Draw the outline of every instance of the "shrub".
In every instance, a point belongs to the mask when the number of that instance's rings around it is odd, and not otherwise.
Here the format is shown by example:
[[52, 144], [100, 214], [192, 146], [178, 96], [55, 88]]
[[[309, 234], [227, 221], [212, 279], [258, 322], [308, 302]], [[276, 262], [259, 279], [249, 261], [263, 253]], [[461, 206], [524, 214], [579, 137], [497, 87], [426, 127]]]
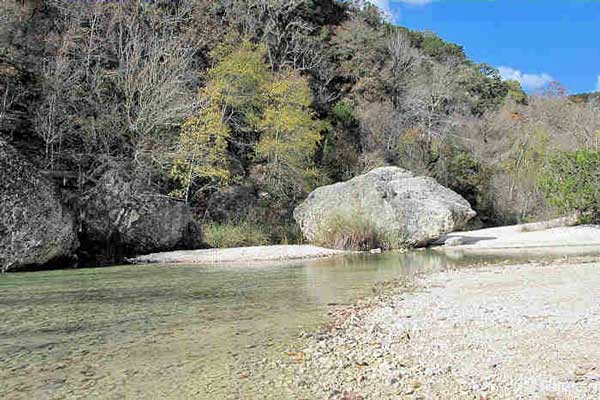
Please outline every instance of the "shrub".
[[296, 245], [304, 243], [304, 237], [302, 232], [299, 226], [293, 222], [288, 223], [278, 224], [270, 228], [270, 233], [271, 243], [275, 244], [290, 245]]
[[204, 239], [207, 244], [214, 248], [225, 248], [238, 247], [257, 246], [270, 244], [270, 240], [269, 235], [264, 227], [254, 223], [244, 222], [209, 223], [203, 227]]
[[361, 215], [356, 214], [352, 215], [337, 215], [326, 221], [321, 231], [317, 236], [316, 243], [321, 246], [331, 248], [349, 250], [365, 251], [376, 248], [381, 248], [386, 250], [404, 248], [409, 246], [405, 235], [401, 233], [397, 234], [393, 234], [382, 232], [372, 221]]
[[445, 146], [440, 149], [440, 161], [437, 162], [432, 172], [433, 177], [441, 184], [456, 192], [466, 199], [472, 207], [477, 213], [478, 218], [471, 222], [480, 221], [485, 225], [494, 225], [497, 221], [498, 217], [494, 209], [492, 195], [492, 186], [491, 182], [492, 170], [476, 159], [474, 155], [467, 150], [456, 145], [451, 144]]
[[587, 222], [595, 222], [600, 221], [600, 150], [580, 150], [572, 152], [563, 152], [553, 155], [548, 159], [540, 180], [540, 186], [547, 200], [561, 212], [580, 212]]

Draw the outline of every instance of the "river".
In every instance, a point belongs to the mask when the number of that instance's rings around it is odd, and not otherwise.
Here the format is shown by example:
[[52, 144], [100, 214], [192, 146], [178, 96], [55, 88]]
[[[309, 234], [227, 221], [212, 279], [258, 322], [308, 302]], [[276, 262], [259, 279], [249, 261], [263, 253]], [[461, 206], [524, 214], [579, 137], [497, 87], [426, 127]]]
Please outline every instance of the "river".
[[0, 399], [19, 399], [99, 398], [106, 399], [140, 398], [257, 399], [294, 397], [288, 391], [283, 374], [285, 363], [298, 361], [294, 348], [301, 332], [314, 332], [327, 321], [328, 311], [369, 295], [377, 282], [494, 260], [477, 258], [452, 258], [429, 251], [362, 255], [262, 267], [218, 267], [149, 265], [18, 273], [0, 276]]

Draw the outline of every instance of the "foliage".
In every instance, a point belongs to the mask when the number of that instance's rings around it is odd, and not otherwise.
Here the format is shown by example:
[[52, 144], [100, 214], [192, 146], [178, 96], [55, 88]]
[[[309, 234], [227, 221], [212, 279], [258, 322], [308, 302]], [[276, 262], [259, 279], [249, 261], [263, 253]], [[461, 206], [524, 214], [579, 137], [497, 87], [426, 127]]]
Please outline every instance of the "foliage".
[[388, 250], [393, 249], [399, 249], [407, 247], [408, 243], [405, 236], [401, 234], [391, 234], [383, 231], [370, 220], [364, 216], [359, 214], [353, 215], [346, 215], [338, 214], [325, 221], [315, 241], [318, 245], [329, 248], [361, 251], [365, 251], [377, 248]]
[[[472, 110], [475, 115], [480, 115], [489, 110], [494, 110], [499, 107], [509, 94], [518, 99], [518, 90], [520, 90], [519, 82], [510, 83], [503, 81], [498, 70], [486, 64], [477, 65], [477, 69], [473, 69], [469, 75], [469, 80], [465, 83], [469, 86], [469, 90], [474, 99]], [[512, 87], [516, 83], [518, 87]], [[522, 91], [522, 95], [526, 96]]]
[[229, 114], [235, 112], [241, 122], [248, 123], [255, 120], [257, 111], [261, 107], [259, 94], [269, 77], [269, 72], [263, 60], [264, 48], [253, 45], [244, 40], [238, 49], [227, 43], [217, 46], [212, 53], [219, 62], [207, 72], [209, 80], [199, 94], [200, 108], [196, 116], [190, 118], [181, 126], [178, 151], [174, 158], [171, 176], [178, 184], [179, 188], [171, 193], [189, 200], [191, 189], [199, 179], [202, 183], [202, 189], [213, 185], [220, 186], [227, 184], [230, 178], [227, 147], [232, 134], [232, 128], [225, 121]]
[[351, 104], [346, 101], [342, 100], [337, 102], [332, 109], [332, 117], [335, 123], [340, 125], [344, 127], [351, 127], [356, 121], [353, 108]]
[[203, 226], [203, 231], [204, 239], [208, 245], [214, 248], [230, 248], [235, 247], [258, 246], [270, 244], [270, 238], [268, 232], [268, 228], [255, 223], [243, 221], [238, 223], [233, 222], [219, 223], [211, 222]]
[[449, 144], [441, 148], [443, 162], [437, 163], [433, 176], [443, 185], [462, 195], [476, 212], [478, 219], [486, 225], [493, 225], [496, 219], [491, 193], [491, 179], [493, 171], [487, 166], [477, 159], [469, 152], [466, 149], [455, 144]]
[[519, 82], [514, 80], [504, 81], [504, 83], [508, 91], [507, 94], [507, 98], [512, 99], [515, 103], [520, 104], [527, 104], [527, 94], [523, 90]]
[[[291, 71], [283, 71], [277, 74], [272, 73], [264, 60], [267, 51], [263, 46], [251, 44], [247, 39], [238, 45], [227, 42], [216, 47], [212, 53], [216, 63], [207, 73], [208, 82], [199, 95], [200, 109], [197, 116], [191, 118], [182, 126], [178, 153], [175, 159], [171, 176], [178, 181], [183, 188], [187, 200], [191, 188], [198, 179], [207, 183], [198, 190], [202, 190], [212, 183], [227, 184], [230, 174], [227, 168], [228, 142], [247, 143], [244, 149], [246, 157], [265, 164], [263, 179], [269, 190], [280, 197], [285, 197], [289, 189], [305, 188], [303, 181], [311, 175], [312, 159], [320, 139], [321, 126], [311, 109], [311, 92], [306, 79]], [[253, 157], [248, 154], [248, 147], [256, 152]]]
[[441, 62], [451, 59], [464, 60], [466, 59], [463, 47], [456, 44], [446, 42], [437, 36], [434, 32], [425, 32], [414, 32], [412, 35], [413, 45], [418, 48], [422, 49], [424, 53]]
[[311, 174], [312, 159], [321, 138], [320, 133], [321, 124], [314, 118], [314, 113], [310, 110], [311, 94], [307, 81], [296, 75], [290, 74], [273, 81], [265, 90], [265, 106], [262, 116], [257, 125], [261, 137], [256, 148], [257, 157], [266, 161], [267, 179], [272, 190], [277, 194], [284, 195], [283, 189], [292, 177], [292, 182], [308, 178]]
[[548, 133], [542, 128], [538, 126], [534, 126], [531, 131], [524, 135], [516, 138], [508, 154], [508, 158], [503, 165], [504, 169], [509, 176], [511, 181], [509, 188], [509, 196], [512, 196], [517, 186], [525, 185], [535, 189], [543, 164], [550, 150], [550, 141]]
[[179, 183], [180, 188], [171, 193], [175, 196], [182, 197], [188, 200], [192, 186], [197, 179], [220, 186], [227, 184], [230, 177], [227, 160], [227, 141], [230, 135], [230, 129], [223, 121], [223, 116], [220, 111], [218, 105], [211, 105], [200, 112], [198, 116], [189, 118], [181, 127], [178, 152], [175, 157], [171, 171], [171, 177]]
[[248, 121], [252, 121], [257, 111], [261, 106], [261, 92], [271, 77], [264, 59], [266, 51], [264, 47], [259, 45], [255, 45], [244, 39], [239, 47], [234, 44], [227, 43], [217, 46], [211, 53], [216, 64], [207, 72], [208, 82], [204, 95], [213, 103], [227, 107], [242, 115]]
[[579, 150], [572, 152], [562, 152], [552, 155], [548, 160], [540, 181], [540, 185], [548, 201], [561, 212], [579, 211], [591, 221], [600, 221], [600, 151], [586, 150]]

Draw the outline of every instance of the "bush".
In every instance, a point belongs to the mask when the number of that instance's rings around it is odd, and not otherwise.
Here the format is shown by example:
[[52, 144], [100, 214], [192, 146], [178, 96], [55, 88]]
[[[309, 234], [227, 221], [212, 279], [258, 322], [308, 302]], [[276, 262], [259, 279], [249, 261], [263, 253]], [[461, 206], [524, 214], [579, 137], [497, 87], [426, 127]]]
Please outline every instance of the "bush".
[[214, 223], [214, 222], [203, 226], [204, 238], [207, 244], [214, 248], [221, 248], [242, 247], [266, 245], [270, 244], [270, 238], [265, 227], [251, 222], [240, 222]]
[[271, 227], [270, 232], [271, 244], [293, 245], [297, 245], [305, 243], [303, 234], [299, 226], [294, 222], [290, 222], [288, 223], [278, 224]]
[[398, 249], [408, 247], [408, 243], [404, 234], [391, 234], [381, 231], [373, 222], [361, 215], [336, 215], [327, 221], [315, 241], [318, 245], [329, 248], [349, 250], [364, 251], [377, 248], [381, 248], [385, 250]]
[[600, 222], [600, 150], [580, 150], [572, 152], [562, 152], [552, 156], [548, 159], [540, 181], [540, 186], [548, 202], [562, 212], [580, 212], [587, 222]]
[[476, 159], [474, 155], [465, 149], [451, 144], [440, 149], [440, 161], [437, 162], [432, 172], [433, 177], [441, 184], [456, 192], [466, 199], [474, 210], [477, 212], [477, 218], [471, 221], [472, 224], [478, 221], [486, 226], [495, 225], [499, 219], [494, 209], [492, 194], [492, 186], [491, 182], [492, 170]]

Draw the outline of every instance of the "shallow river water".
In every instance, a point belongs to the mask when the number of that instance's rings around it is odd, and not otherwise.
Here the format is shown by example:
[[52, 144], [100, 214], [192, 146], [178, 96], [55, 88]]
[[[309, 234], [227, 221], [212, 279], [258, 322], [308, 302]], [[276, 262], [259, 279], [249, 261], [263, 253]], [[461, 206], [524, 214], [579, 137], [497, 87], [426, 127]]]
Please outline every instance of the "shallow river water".
[[232, 399], [295, 398], [286, 388], [283, 364], [295, 361], [294, 346], [301, 332], [314, 332], [326, 321], [328, 311], [370, 294], [375, 283], [400, 277], [443, 270], [487, 261], [481, 258], [452, 258], [426, 250], [400, 254], [364, 255], [262, 267], [239, 266], [218, 267], [149, 265], [8, 274], [0, 277], [0, 399], [123, 398]]

